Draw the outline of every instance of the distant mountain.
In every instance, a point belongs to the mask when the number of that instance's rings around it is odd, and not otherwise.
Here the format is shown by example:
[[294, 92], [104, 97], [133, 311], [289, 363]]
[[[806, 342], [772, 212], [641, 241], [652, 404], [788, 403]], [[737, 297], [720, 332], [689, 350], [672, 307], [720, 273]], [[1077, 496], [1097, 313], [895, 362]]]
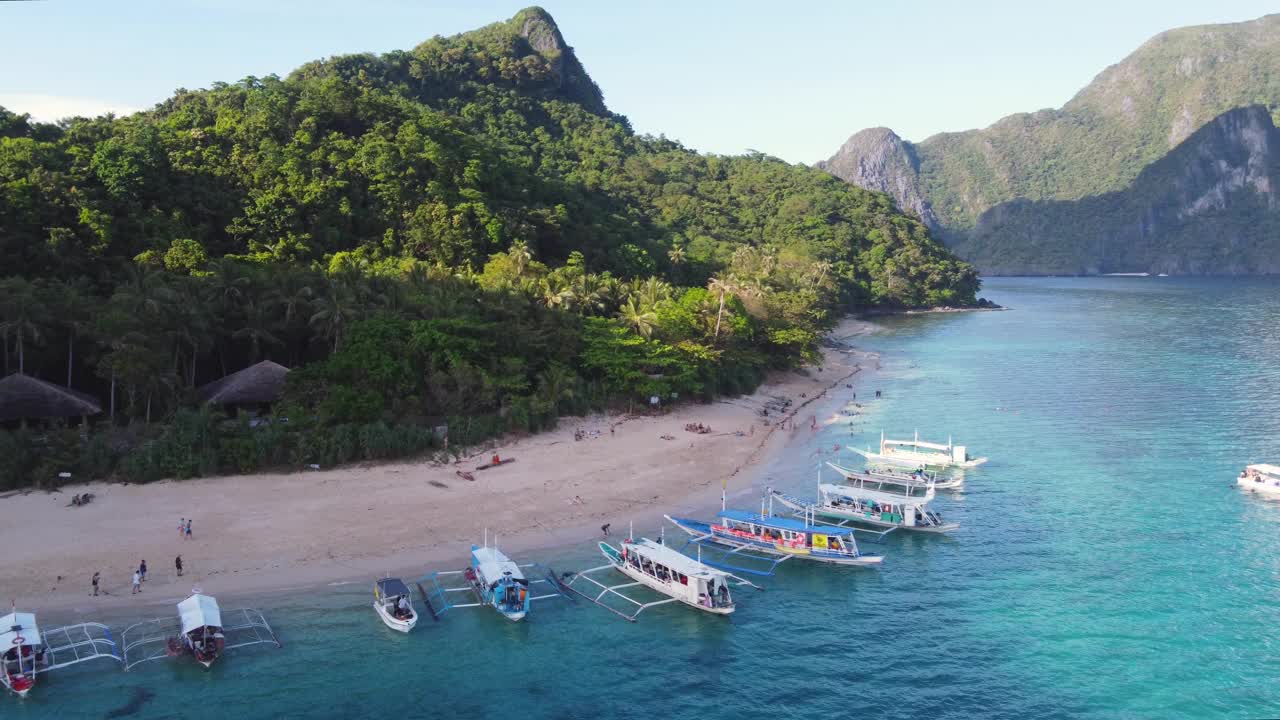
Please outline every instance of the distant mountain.
[[[900, 206], [921, 218], [964, 256], [989, 273], [1082, 273], [1139, 270], [1206, 273], [1271, 272], [1280, 261], [1280, 240], [1257, 235], [1258, 223], [1276, 208], [1272, 175], [1274, 144], [1270, 141], [1280, 106], [1280, 14], [1248, 22], [1176, 29], [1158, 35], [1121, 62], [1106, 69], [1062, 108], [1008, 116], [986, 129], [940, 134], [913, 145], [884, 128], [860, 131], [820, 167], [857, 185], [892, 194]], [[1115, 244], [1139, 237], [1148, 252], [1115, 253]], [[1158, 218], [1135, 227], [1133, 213], [1137, 208], [1158, 209]], [[1242, 173], [1257, 181], [1237, 185]]]

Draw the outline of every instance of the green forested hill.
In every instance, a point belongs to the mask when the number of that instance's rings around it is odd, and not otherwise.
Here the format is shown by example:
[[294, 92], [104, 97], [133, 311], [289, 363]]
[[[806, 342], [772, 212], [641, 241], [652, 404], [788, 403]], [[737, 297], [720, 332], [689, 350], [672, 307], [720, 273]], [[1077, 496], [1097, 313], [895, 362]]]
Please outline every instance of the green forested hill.
[[[293, 422], [268, 443], [260, 433], [218, 437], [207, 414], [185, 413], [135, 438], [120, 458], [102, 450], [90, 475], [122, 466], [134, 478], [248, 468], [268, 463], [332, 462], [419, 450], [428, 440], [418, 428], [450, 417], [474, 439], [495, 431], [543, 426], [561, 412], [650, 395], [705, 396], [751, 388], [766, 368], [785, 366], [809, 355], [836, 313], [869, 305], [965, 304], [975, 302], [976, 273], [931, 239], [924, 225], [897, 212], [888, 196], [856, 188], [820, 172], [760, 155], [704, 156], [661, 138], [636, 136], [622, 117], [613, 114], [548, 15], [533, 7], [502, 23], [390, 54], [337, 57], [304, 65], [286, 78], [265, 77], [175, 94], [149, 112], [44, 125], [0, 111], [0, 333], [6, 372], [17, 369], [98, 394], [120, 424], [170, 418], [190, 401], [192, 388], [262, 357], [293, 366], [287, 399]], [[40, 477], [48, 460], [16, 453], [9, 477]]]
[[[1280, 118], [1280, 15], [1269, 15], [1250, 22], [1180, 28], [1157, 35], [1120, 62], [1107, 68], [1061, 108], [1011, 115], [984, 129], [938, 134], [918, 143], [908, 143], [882, 128], [858, 133], [837, 154], [821, 165], [836, 175], [864, 187], [892, 192], [902, 206], [931, 222], [946, 240], [988, 272], [1082, 272], [1107, 264], [1089, 246], [1107, 239], [1091, 236], [1075, 246], [1057, 246], [1065, 204], [1085, 200], [1090, 212], [1105, 211], [1107, 203], [1092, 199], [1127, 192], [1146, 168], [1168, 155], [1221, 115], [1246, 107], [1261, 106]], [[1166, 223], [1158, 229], [1158, 236], [1182, 235], [1194, 229], [1208, 246], [1184, 255], [1154, 243], [1155, 254], [1127, 270], [1142, 270], [1147, 263], [1200, 268], [1200, 272], [1265, 271], [1229, 254], [1238, 226], [1248, 223], [1243, 216], [1220, 214], [1221, 228], [1187, 208], [1183, 215], [1197, 217], [1187, 226]], [[1171, 196], [1185, 194], [1187, 183], [1200, 182], [1205, 192], [1232, 179], [1199, 174], [1161, 192]], [[1072, 219], [1095, 225], [1120, 225], [1129, 219], [1120, 215]], [[1040, 251], [1079, 256], [1084, 262], [1065, 265], [1036, 254]], [[1010, 213], [1018, 215], [1019, 235], [1005, 235], [998, 228]], [[1267, 196], [1242, 201], [1249, 208], [1274, 204]], [[1053, 219], [1035, 220], [1036, 207], [1053, 208]], [[1280, 262], [1280, 246], [1259, 257]], [[1202, 264], [1196, 258], [1222, 259], [1226, 264]], [[1119, 203], [1126, 207], [1142, 201], [1136, 197]], [[1035, 237], [1035, 247], [1021, 240]], [[1017, 259], [1000, 256], [1011, 250]], [[1262, 156], [1270, 149], [1252, 148]], [[1150, 195], [1150, 184], [1139, 193]]]

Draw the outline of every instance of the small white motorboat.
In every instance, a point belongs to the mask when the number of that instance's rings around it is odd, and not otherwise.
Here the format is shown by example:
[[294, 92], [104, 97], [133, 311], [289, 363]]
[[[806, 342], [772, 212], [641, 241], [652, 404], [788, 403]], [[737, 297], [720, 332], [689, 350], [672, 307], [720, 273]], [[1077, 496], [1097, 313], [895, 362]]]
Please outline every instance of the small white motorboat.
[[375, 582], [373, 608], [386, 626], [397, 631], [407, 633], [417, 624], [418, 616], [413, 606], [409, 589], [401, 579], [388, 577]]
[[1252, 491], [1280, 496], [1280, 466], [1269, 464], [1253, 464], [1246, 467], [1237, 478], [1237, 484], [1241, 487]]

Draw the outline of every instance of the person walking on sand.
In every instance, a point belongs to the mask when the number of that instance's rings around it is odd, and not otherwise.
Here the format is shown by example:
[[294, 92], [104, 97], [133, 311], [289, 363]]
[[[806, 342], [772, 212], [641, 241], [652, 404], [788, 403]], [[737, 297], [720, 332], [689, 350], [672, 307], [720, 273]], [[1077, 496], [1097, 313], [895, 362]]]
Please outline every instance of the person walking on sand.
[[140, 564], [138, 571], [141, 582], [145, 582], [147, 574], [147, 568], [146, 563], [144, 558]]
[[179, 538], [182, 539], [185, 533], [186, 519], [184, 518], [180, 518], [179, 527], [178, 525]]
[[185, 526], [185, 538], [188, 540], [192, 539], [192, 520], [187, 518]]
[[100, 572], [95, 571], [92, 577], [91, 584], [92, 582], [92, 593], [95, 597], [99, 595]]
[[179, 578], [183, 575], [183, 563], [180, 555], [175, 558], [175, 563], [176, 573]]
[[137, 594], [141, 592], [141, 577], [138, 571], [134, 570], [132, 577], [132, 590], [131, 594]]

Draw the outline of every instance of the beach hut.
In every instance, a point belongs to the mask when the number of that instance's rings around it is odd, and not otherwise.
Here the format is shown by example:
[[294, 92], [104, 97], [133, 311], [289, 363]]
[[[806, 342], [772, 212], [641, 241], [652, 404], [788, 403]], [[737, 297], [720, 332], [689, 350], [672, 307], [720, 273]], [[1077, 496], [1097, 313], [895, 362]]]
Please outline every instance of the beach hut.
[[83, 419], [103, 412], [95, 397], [18, 372], [0, 380], [0, 422], [55, 419], [79, 417]]
[[231, 409], [264, 407], [279, 400], [283, 394], [288, 368], [269, 360], [265, 360], [198, 388], [197, 395], [201, 402]]

